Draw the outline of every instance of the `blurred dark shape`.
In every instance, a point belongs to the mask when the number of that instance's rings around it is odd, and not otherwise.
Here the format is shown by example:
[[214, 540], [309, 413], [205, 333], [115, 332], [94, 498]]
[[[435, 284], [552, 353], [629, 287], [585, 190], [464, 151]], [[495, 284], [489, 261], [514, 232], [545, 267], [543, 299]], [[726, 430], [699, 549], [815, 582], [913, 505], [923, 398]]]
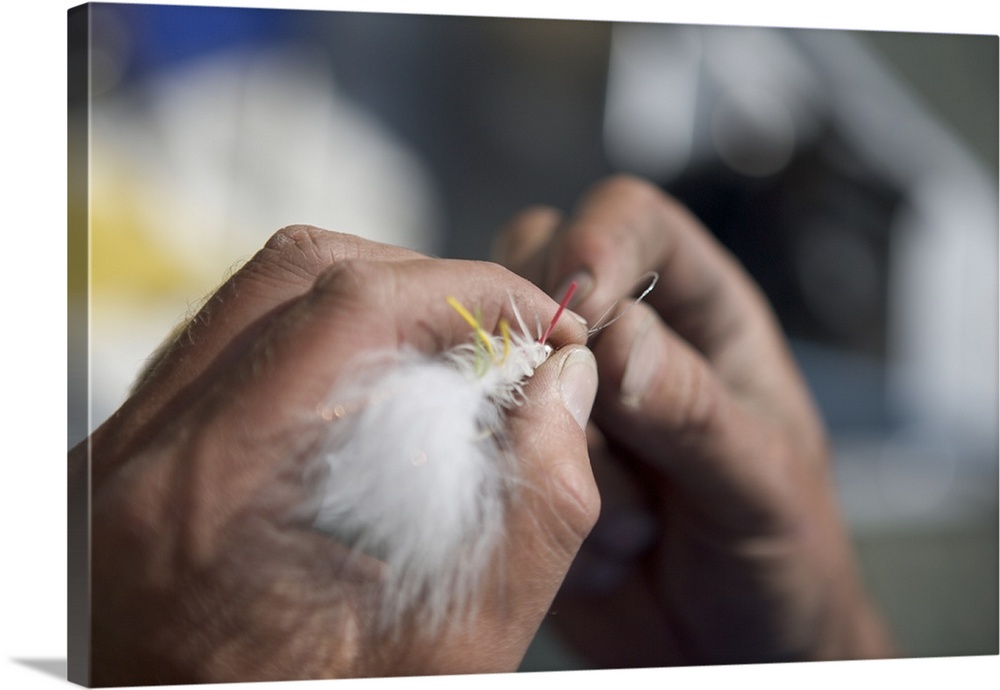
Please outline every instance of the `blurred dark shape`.
[[777, 173], [761, 177], [742, 174], [718, 159], [690, 169], [665, 188], [687, 205], [746, 266], [762, 287], [790, 336], [881, 358], [885, 356], [886, 342], [888, 264], [893, 220], [904, 201], [903, 192], [870, 168], [834, 130], [795, 150], [791, 160]]

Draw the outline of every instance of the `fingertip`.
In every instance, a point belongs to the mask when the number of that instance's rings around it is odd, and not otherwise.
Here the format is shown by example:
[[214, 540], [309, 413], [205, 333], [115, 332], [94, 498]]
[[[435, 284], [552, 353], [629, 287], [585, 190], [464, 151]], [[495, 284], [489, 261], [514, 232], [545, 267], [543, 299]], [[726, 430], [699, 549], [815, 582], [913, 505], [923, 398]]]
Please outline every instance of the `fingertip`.
[[564, 354], [559, 372], [559, 387], [562, 403], [582, 430], [586, 428], [596, 395], [598, 383], [598, 374], [596, 360], [592, 352], [584, 346], [567, 347], [568, 352]]
[[545, 414], [551, 420], [554, 406], [561, 407], [567, 411], [575, 423], [574, 428], [585, 429], [596, 397], [598, 382], [597, 364], [593, 353], [584, 345], [575, 343], [566, 345], [554, 351], [549, 358], [537, 368], [531, 378], [527, 380], [525, 390], [525, 404], [517, 410], [517, 416], [534, 417]]

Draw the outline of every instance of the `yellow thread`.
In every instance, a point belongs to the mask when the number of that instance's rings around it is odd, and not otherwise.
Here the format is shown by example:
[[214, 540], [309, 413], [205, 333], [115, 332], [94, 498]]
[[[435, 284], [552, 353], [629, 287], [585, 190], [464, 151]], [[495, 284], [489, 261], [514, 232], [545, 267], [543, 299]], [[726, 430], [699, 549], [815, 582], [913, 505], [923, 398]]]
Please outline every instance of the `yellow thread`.
[[501, 365], [505, 362], [510, 350], [510, 345], [511, 339], [510, 334], [509, 325], [505, 318], [499, 321], [499, 326], [503, 341], [503, 355], [500, 361]]
[[465, 307], [458, 302], [454, 297], [448, 296], [446, 299], [448, 303], [469, 325], [475, 332], [491, 356], [495, 359], [495, 355], [489, 334], [487, 334], [480, 324]]

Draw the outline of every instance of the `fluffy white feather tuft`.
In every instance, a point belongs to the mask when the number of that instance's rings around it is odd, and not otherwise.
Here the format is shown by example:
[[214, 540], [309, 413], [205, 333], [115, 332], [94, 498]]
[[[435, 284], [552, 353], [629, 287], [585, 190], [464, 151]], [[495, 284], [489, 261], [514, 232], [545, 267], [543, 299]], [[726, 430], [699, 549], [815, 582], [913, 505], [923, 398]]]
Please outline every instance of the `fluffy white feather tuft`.
[[328, 402], [329, 429], [322, 454], [330, 470], [315, 526], [345, 541], [354, 549], [381, 559], [386, 565], [379, 624], [389, 627], [405, 613], [418, 613], [422, 627], [432, 630], [470, 610], [487, 565], [497, 553], [503, 530], [507, 502], [518, 483], [517, 465], [503, 444], [503, 412], [521, 401], [524, 382], [551, 353], [551, 347], [528, 337], [522, 321], [520, 334], [487, 335], [470, 316], [477, 339], [433, 357], [410, 350], [371, 355], [362, 360], [348, 379], [340, 382]]

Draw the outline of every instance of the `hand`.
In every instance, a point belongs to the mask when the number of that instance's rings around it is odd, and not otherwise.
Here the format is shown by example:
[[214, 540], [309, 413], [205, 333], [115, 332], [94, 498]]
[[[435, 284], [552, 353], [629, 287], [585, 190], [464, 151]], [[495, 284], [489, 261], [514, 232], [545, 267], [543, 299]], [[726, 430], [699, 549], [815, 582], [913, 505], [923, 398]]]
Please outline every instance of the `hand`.
[[560, 299], [571, 279], [579, 284], [570, 307], [593, 323], [610, 304], [629, 305], [641, 275], [653, 269], [660, 280], [647, 299], [597, 335], [593, 347], [600, 374], [600, 386], [589, 436], [592, 461], [604, 509], [557, 599], [552, 620], [573, 644], [600, 667], [668, 664], [852, 658], [890, 654], [888, 641], [863, 592], [835, 502], [825, 432], [773, 316], [756, 286], [687, 211], [650, 184], [621, 176], [596, 185], [568, 219], [549, 208], [532, 208], [514, 219], [496, 245], [498, 259]]
[[493, 264], [428, 259], [412, 252], [304, 226], [279, 231], [258, 254], [214, 294], [194, 319], [163, 349], [122, 408], [70, 455], [70, 482], [92, 482], [91, 681], [96, 684], [188, 683], [515, 670], [600, 507], [587, 456], [584, 429], [596, 388], [596, 372], [581, 324], [562, 318], [549, 341], [559, 348], [526, 384], [524, 404], [509, 413], [509, 441], [531, 488], [507, 513], [507, 537], [476, 602], [476, 615], [467, 625], [448, 628], [436, 640], [411, 621], [389, 635], [378, 631], [372, 609], [382, 566], [375, 558], [347, 560], [345, 546], [313, 529], [309, 498], [310, 450], [318, 432], [316, 408], [355, 355], [371, 349], [408, 345], [431, 352], [468, 340], [469, 328], [445, 302], [446, 294], [479, 308], [486, 330], [509, 312], [509, 294], [530, 321], [551, 319], [557, 305], [534, 286]]

